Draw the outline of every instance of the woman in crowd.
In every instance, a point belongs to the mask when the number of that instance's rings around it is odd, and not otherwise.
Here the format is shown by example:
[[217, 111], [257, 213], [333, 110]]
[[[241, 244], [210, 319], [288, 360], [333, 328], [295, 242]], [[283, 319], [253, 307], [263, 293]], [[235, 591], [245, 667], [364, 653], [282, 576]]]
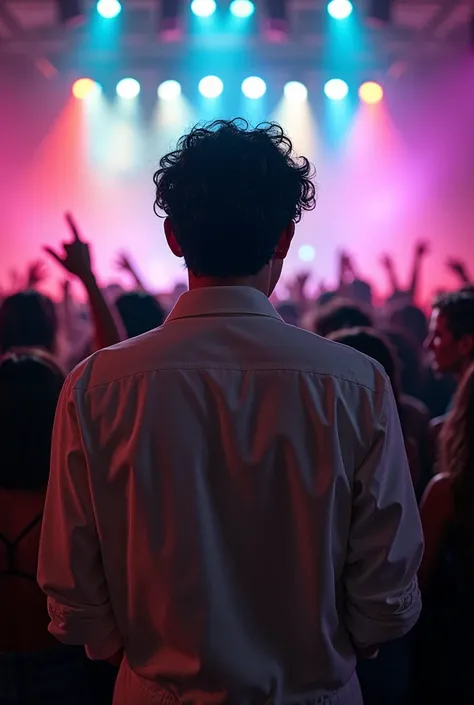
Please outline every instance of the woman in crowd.
[[45, 597], [37, 584], [36, 573], [43, 507], [49, 471], [51, 436], [56, 405], [64, 379], [63, 374], [49, 354], [43, 351], [25, 349], [11, 352], [0, 359], [0, 433], [2, 453], [0, 474], [0, 705], [90, 705], [110, 702], [113, 682], [104, 685], [98, 701], [101, 675], [97, 673], [97, 668], [88, 664], [82, 647], [67, 647], [60, 644], [48, 633], [47, 626], [49, 621]]
[[142, 334], [162, 325], [165, 317], [164, 312], [160, 304], [154, 296], [142, 291], [122, 293], [116, 300], [115, 304], [125, 328], [126, 334], [128, 338], [134, 337]]
[[15, 347], [36, 347], [55, 355], [56, 348], [58, 324], [55, 305], [51, 299], [33, 290], [26, 290], [11, 295], [4, 299], [0, 307], [0, 353], [4, 353]]
[[382, 365], [390, 380], [398, 408], [405, 441], [406, 448], [415, 489], [419, 489], [420, 483], [425, 484], [429, 470], [426, 466], [427, 460], [426, 448], [429, 434], [429, 418], [426, 412], [413, 406], [400, 392], [400, 376], [399, 363], [395, 351], [387, 338], [381, 333], [371, 328], [353, 328], [335, 332], [329, 336], [333, 340], [354, 348], [374, 359]]
[[[399, 411], [406, 449], [415, 489], [424, 474], [422, 464], [424, 460], [423, 449], [426, 445], [428, 434], [428, 415], [417, 420], [412, 407], [404, 403], [404, 398], [400, 392], [400, 384], [399, 363], [394, 350], [388, 339], [382, 334], [371, 328], [355, 328], [340, 331], [329, 336], [333, 340], [349, 346], [369, 356], [381, 364], [390, 380]], [[357, 670], [364, 698], [364, 705], [405, 705], [409, 697], [412, 674], [412, 653], [409, 635], [403, 639], [386, 644], [380, 649], [378, 657], [373, 660], [360, 661]]]
[[445, 423], [440, 437], [443, 472], [435, 476], [428, 486], [421, 503], [421, 515], [425, 538], [425, 552], [419, 576], [424, 599], [424, 608], [420, 622], [416, 629], [417, 661], [414, 702], [452, 702], [458, 705], [465, 705], [473, 703], [472, 666], [474, 651], [472, 640], [474, 625], [471, 602], [474, 580], [474, 375], [474, 364], [466, 374], [456, 394], [452, 410]]

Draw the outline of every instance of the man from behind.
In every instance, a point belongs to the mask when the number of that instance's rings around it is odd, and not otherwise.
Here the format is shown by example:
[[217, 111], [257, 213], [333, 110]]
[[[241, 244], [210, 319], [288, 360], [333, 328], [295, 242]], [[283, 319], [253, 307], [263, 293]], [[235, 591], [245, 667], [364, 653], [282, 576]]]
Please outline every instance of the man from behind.
[[165, 213], [164, 230], [170, 250], [187, 263], [190, 291], [183, 294], [162, 327], [92, 356], [70, 375], [61, 397], [54, 432], [51, 475], [43, 525], [39, 580], [49, 598], [50, 630], [65, 643], [84, 644], [90, 658], [120, 661], [115, 705], [146, 705], [153, 703], [246, 704], [316, 702], [359, 705], [362, 699], [354, 671], [357, 653], [374, 654], [377, 644], [403, 636], [415, 623], [421, 608], [416, 575], [422, 552], [421, 529], [394, 398], [383, 369], [360, 353], [283, 323], [268, 299], [278, 280], [300, 216], [316, 204], [310, 162], [294, 156], [291, 143], [278, 125], [262, 125], [252, 130], [242, 119], [197, 127], [181, 139], [175, 151], [163, 157], [155, 177], [157, 210]]

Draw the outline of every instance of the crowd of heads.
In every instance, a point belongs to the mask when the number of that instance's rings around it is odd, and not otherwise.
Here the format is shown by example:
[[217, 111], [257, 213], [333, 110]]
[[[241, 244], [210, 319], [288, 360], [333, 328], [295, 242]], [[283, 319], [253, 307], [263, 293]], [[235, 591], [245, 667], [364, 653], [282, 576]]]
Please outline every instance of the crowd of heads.
[[[474, 539], [474, 433], [474, 289], [467, 281], [466, 268], [457, 263], [450, 268], [463, 274], [459, 288], [421, 306], [416, 284], [427, 246], [422, 244], [416, 247], [412, 283], [408, 290], [393, 289], [382, 304], [374, 305], [375, 286], [356, 270], [356, 254], [341, 253], [338, 283], [331, 289], [322, 288], [312, 296], [306, 291], [306, 275], [298, 276], [287, 297], [277, 292], [274, 303], [282, 318], [290, 325], [299, 326], [371, 357], [386, 372], [395, 396], [415, 490], [419, 497], [437, 468], [452, 474], [456, 517]], [[266, 268], [272, 269], [267, 294], [271, 294], [278, 279], [297, 223], [304, 212], [315, 208], [317, 194], [312, 167], [306, 158], [295, 156], [291, 141], [277, 124], [264, 124], [252, 130], [244, 120], [219, 121], [194, 129], [180, 140], [175, 151], [163, 156], [154, 178], [156, 188], [155, 207], [159, 215], [165, 215], [165, 235], [173, 253], [183, 258], [191, 276], [211, 284], [252, 284]], [[74, 241], [64, 244], [64, 257], [46, 248], [67, 273], [81, 278], [88, 296], [87, 304], [74, 299], [66, 282], [59, 302], [41, 293], [41, 267], [30, 265], [28, 283], [0, 299], [0, 435], [4, 457], [0, 472], [0, 489], [43, 491], [47, 483], [55, 407], [68, 371], [96, 348], [138, 336], [161, 326], [183, 286], [179, 284], [173, 292], [149, 291], [129, 257], [121, 254], [118, 267], [134, 282], [130, 291], [116, 285], [96, 286], [101, 274], [92, 271], [90, 252], [71, 216], [66, 216]], [[447, 413], [439, 436], [434, 435], [435, 417]], [[384, 262], [394, 282], [394, 263], [385, 255]]]
[[[317, 194], [312, 166], [306, 158], [295, 156], [291, 141], [277, 124], [263, 124], [252, 130], [245, 120], [237, 119], [195, 127], [179, 141], [176, 149], [162, 158], [154, 176], [156, 213], [165, 215], [165, 232], [172, 251], [183, 257], [191, 276], [217, 282], [242, 282], [257, 275], [276, 258], [284, 259], [295, 225], [304, 212], [315, 207]], [[305, 292], [305, 276], [299, 278], [290, 296], [277, 299], [276, 306], [285, 321], [361, 351], [380, 363], [388, 375], [403, 417], [404, 398], [416, 399], [424, 408], [427, 420], [445, 411], [455, 387], [474, 361], [474, 291], [467, 282], [466, 267], [450, 265], [453, 270], [462, 271], [464, 281], [458, 290], [441, 295], [429, 306], [419, 307], [416, 288], [417, 271], [428, 248], [425, 243], [416, 247], [413, 283], [410, 290], [393, 289], [382, 306], [373, 306], [374, 286], [360, 275], [354, 262], [357, 257], [344, 252], [340, 257], [340, 279], [332, 290], [323, 289], [311, 298]], [[72, 300], [69, 289], [65, 285], [63, 301], [55, 302], [35, 289], [26, 287], [3, 297], [0, 307], [0, 392], [5, 420], [1, 427], [21, 469], [19, 482], [28, 484], [29, 448], [37, 446], [38, 458], [47, 457], [47, 441], [39, 449], [41, 429], [49, 430], [62, 373], [93, 350], [93, 322], [86, 306]], [[168, 296], [147, 291], [127, 255], [119, 256], [120, 269], [131, 274], [136, 286], [130, 291], [111, 284], [103, 290], [105, 301], [120, 322], [123, 337], [134, 337], [161, 325], [173, 300]], [[64, 243], [65, 259], [46, 249], [70, 273], [79, 274], [90, 254], [70, 214], [66, 218], [74, 237], [71, 244]], [[14, 430], [15, 423], [36, 437], [23, 446]], [[40, 285], [42, 266], [30, 265], [28, 281]], [[470, 386], [456, 402], [467, 414]], [[386, 254], [383, 261], [393, 277], [394, 263]], [[48, 462], [41, 460], [39, 476], [44, 479]], [[454, 428], [450, 430], [445, 442], [453, 444]]]

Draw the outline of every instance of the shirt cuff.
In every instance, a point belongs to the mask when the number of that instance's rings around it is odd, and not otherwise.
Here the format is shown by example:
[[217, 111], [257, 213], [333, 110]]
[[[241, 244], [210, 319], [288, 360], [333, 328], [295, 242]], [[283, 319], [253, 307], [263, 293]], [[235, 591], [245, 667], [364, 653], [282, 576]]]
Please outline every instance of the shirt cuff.
[[372, 605], [370, 612], [363, 612], [353, 604], [347, 605], [346, 620], [347, 627], [353, 638], [356, 645], [360, 648], [371, 646], [400, 638], [410, 631], [418, 620], [421, 610], [421, 598], [416, 577], [404, 595], [397, 598], [388, 598], [384, 603]]
[[49, 627], [50, 633], [63, 643], [75, 645], [84, 645], [88, 657], [93, 660], [103, 660], [112, 656], [123, 647], [123, 642], [114, 618], [108, 605], [83, 608], [62, 605], [49, 596], [48, 601], [48, 609], [51, 620]]

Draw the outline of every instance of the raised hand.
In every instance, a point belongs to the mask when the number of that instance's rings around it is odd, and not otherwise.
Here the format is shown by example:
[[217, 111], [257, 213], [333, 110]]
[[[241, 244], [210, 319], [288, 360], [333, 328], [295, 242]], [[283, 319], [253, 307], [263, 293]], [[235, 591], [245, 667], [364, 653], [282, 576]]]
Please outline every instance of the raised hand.
[[48, 272], [47, 268], [42, 261], [38, 260], [29, 265], [27, 272], [27, 289], [33, 289], [48, 277]]
[[430, 250], [430, 246], [428, 241], [419, 241], [416, 246], [415, 249], [415, 253], [417, 257], [421, 257], [427, 254], [429, 254]]
[[75, 275], [83, 281], [86, 280], [92, 276], [91, 258], [89, 245], [85, 241], [81, 239], [78, 228], [71, 214], [66, 213], [65, 218], [72, 236], [72, 242], [62, 242], [63, 254], [59, 254], [50, 247], [44, 247], [44, 250], [64, 268], [69, 272]]
[[447, 268], [459, 277], [463, 282], [468, 283], [470, 280], [465, 262], [462, 261], [455, 258], [448, 258], [445, 263]]
[[388, 254], [383, 254], [381, 257], [381, 263], [384, 268], [390, 271], [394, 269], [394, 262], [392, 257]]
[[116, 266], [119, 270], [127, 272], [132, 273], [134, 272], [134, 268], [130, 258], [125, 252], [121, 252], [116, 261]]

